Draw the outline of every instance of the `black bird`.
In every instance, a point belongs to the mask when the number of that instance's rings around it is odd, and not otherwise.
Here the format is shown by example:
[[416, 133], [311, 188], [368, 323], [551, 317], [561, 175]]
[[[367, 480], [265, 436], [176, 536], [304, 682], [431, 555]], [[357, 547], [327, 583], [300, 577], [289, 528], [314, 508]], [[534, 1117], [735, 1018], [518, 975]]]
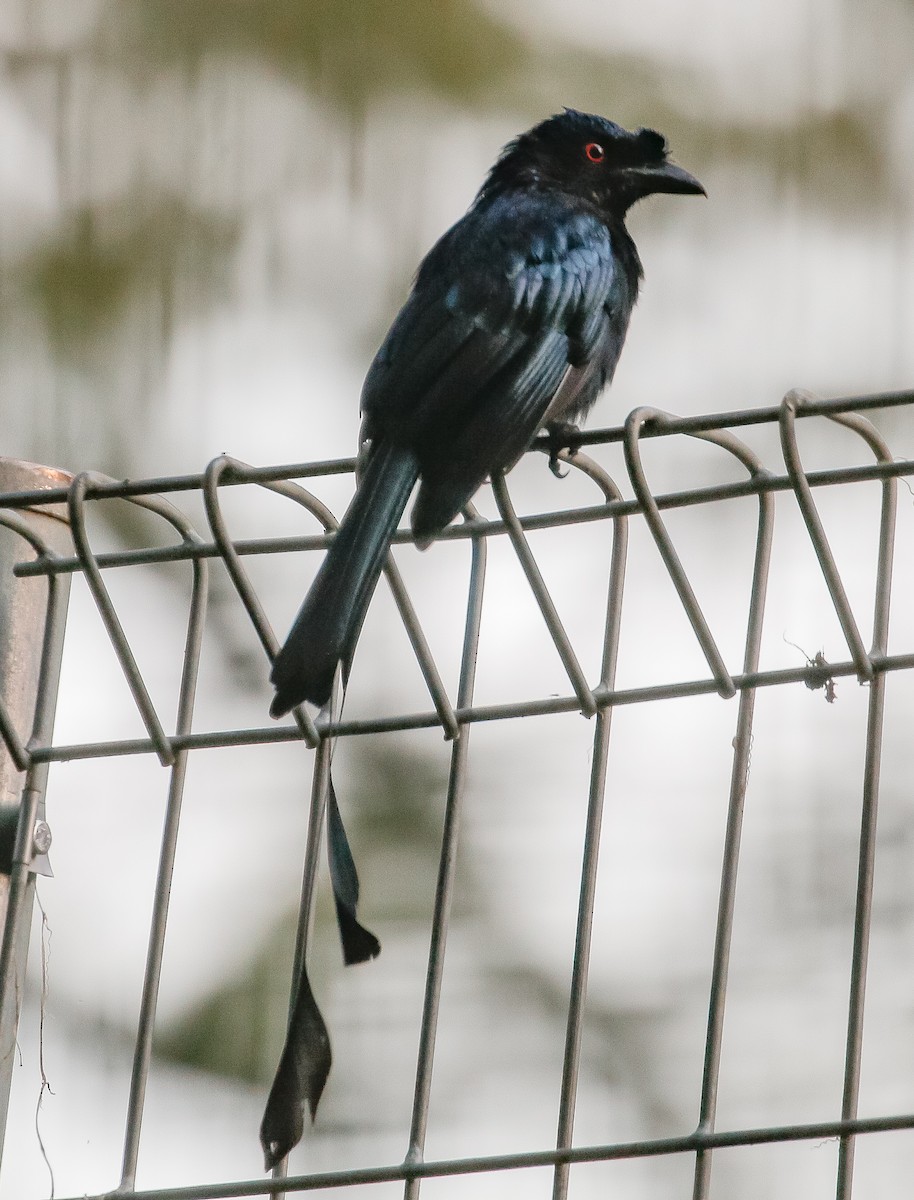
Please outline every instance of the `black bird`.
[[624, 224], [627, 211], [638, 200], [652, 193], [705, 194], [696, 178], [668, 160], [665, 137], [649, 128], [630, 132], [605, 118], [568, 109], [535, 126], [506, 145], [465, 216], [443, 235], [421, 263], [412, 290], [371, 365], [362, 390], [363, 425], [360, 440], [368, 449], [357, 491], [270, 673], [276, 692], [270, 711], [277, 718], [305, 699], [322, 707], [329, 699], [338, 664], [348, 673], [358, 636], [392, 538], [417, 479], [420, 483], [410, 522], [417, 546], [424, 549], [463, 508], [487, 476], [509, 469], [544, 425], [559, 437], [562, 425], [581, 421], [615, 370], [642, 275], [640, 256]]

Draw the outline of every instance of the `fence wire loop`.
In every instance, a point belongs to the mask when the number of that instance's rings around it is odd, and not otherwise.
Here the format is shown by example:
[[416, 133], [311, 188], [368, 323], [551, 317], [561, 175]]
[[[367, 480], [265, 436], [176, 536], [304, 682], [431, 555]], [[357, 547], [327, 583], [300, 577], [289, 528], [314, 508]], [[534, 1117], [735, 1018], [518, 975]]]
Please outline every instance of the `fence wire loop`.
[[595, 699], [537, 565], [511, 501], [503, 474], [494, 475], [491, 482], [497, 506], [523, 570], [579, 703], [581, 712], [588, 717], [593, 716], [597, 710]]
[[782, 402], [779, 426], [784, 460], [805, 523], [817, 557], [860, 682], [872, 682], [874, 671], [862, 639], [801, 462], [796, 435], [796, 416], [807, 401], [815, 398], [808, 393], [794, 390], [787, 393]]
[[[879, 543], [877, 557], [874, 602], [873, 634], [871, 656], [883, 655], [887, 652], [894, 555], [894, 548], [897, 506], [897, 477], [885, 477], [881, 482], [882, 495]], [[859, 414], [845, 413], [832, 416], [833, 421], [858, 434], [869, 446], [878, 462], [887, 464], [894, 461], [890, 449], [878, 431], [868, 419]]]
[[[205, 471], [203, 491], [206, 513], [212, 535], [229, 575], [270, 663], [278, 652], [279, 644], [259, 599], [242, 564], [228, 531], [219, 500], [219, 485], [223, 475], [246, 469], [249, 465], [227, 456], [221, 456], [211, 461]], [[295, 501], [320, 520], [326, 532], [337, 529], [337, 522], [328, 508], [307, 490], [289, 481], [272, 481], [262, 485], [268, 489]], [[310, 714], [302, 704], [293, 709], [293, 718], [306, 744], [312, 749], [319, 743], [320, 735]]]
[[88, 484], [105, 478], [94, 473], [84, 472], [74, 478], [68, 494], [67, 501], [73, 539], [82, 569], [138, 710], [162, 764], [169, 767], [174, 761], [174, 753], [159, 719], [132, 651], [104, 582], [90, 545], [86, 522], [85, 501]]
[[675, 586], [688, 618], [717, 685], [718, 692], [722, 698], [732, 698], [736, 693], [736, 687], [719, 650], [660, 514], [659, 508], [649, 488], [640, 455], [640, 435], [648, 421], [661, 428], [671, 415], [652, 408], [643, 407], [633, 411], [626, 420], [624, 446], [627, 465], [633, 488], [659, 552]]

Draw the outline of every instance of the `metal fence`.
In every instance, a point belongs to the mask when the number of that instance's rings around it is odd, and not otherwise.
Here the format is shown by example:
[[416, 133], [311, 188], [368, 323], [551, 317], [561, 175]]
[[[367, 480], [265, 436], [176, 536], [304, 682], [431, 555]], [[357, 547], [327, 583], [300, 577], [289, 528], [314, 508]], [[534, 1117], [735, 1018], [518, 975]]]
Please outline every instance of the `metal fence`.
[[[472, 509], [442, 537], [469, 541], [472, 550], [458, 688], [450, 695], [392, 555], [386, 575], [427, 688], [429, 704], [422, 710], [334, 720], [298, 712], [290, 724], [212, 731], [192, 728], [211, 561], [221, 559], [265, 653], [264, 666], [278, 645], [245, 565], [249, 557], [322, 550], [336, 523], [332, 513], [309, 489], [316, 480], [353, 471], [352, 460], [257, 469], [220, 457], [201, 475], [118, 482], [89, 472], [67, 481], [58, 473], [9, 464], [2, 485], [4, 661], [0, 730], [5, 745], [2, 803], [20, 815], [6, 878], [7, 899], [0, 973], [2, 993], [3, 1096], [8, 1094], [24, 975], [35, 873], [45, 861], [44, 789], [48, 768], [53, 763], [153, 754], [168, 774], [168, 799], [135, 1046], [118, 1196], [177, 1200], [283, 1194], [401, 1181], [406, 1197], [418, 1196], [421, 1181], [457, 1175], [497, 1180], [503, 1172], [548, 1167], [556, 1200], [568, 1195], [576, 1165], [679, 1155], [693, 1163], [693, 1200], [712, 1195], [712, 1153], [719, 1149], [838, 1138], [835, 1195], [844, 1200], [853, 1195], [854, 1151], [860, 1135], [914, 1129], [914, 1110], [858, 1117], [886, 682], [891, 674], [914, 669], [914, 643], [889, 651], [889, 606], [894, 568], [911, 569], [910, 545], [896, 543], [896, 484], [914, 473], [909, 436], [895, 455], [865, 413], [907, 419], [914, 392], [823, 400], [793, 391], [776, 407], [681, 418], [649, 408], [633, 411], [623, 428], [582, 432], [577, 453], [563, 457], [569, 472], [581, 472], [595, 489], [593, 501], [561, 511], [518, 516], [504, 480], [492, 481], [498, 518], [485, 519]], [[301, 741], [316, 750], [297, 956], [306, 959], [333, 743], [341, 739], [439, 727], [451, 744], [444, 828], [429, 945], [410, 1128], [403, 1130], [405, 1154], [401, 1162], [302, 1175], [136, 1191], [136, 1178], [172, 879], [181, 830], [181, 805], [189, 759], [213, 749]], [[565, 713], [593, 718], [592, 756], [554, 1145], [429, 1162], [424, 1151], [464, 793], [474, 726]], [[574, 1128], [593, 941], [593, 917], [613, 713], [620, 708], [716, 694], [733, 702], [734, 736], [700, 1087], [694, 1096], [697, 1125], [674, 1136], [615, 1142], [608, 1127], [604, 1144], [579, 1144]], [[753, 746], [753, 712], [759, 691], [806, 684], [831, 701], [837, 681], [854, 678], [867, 688], [864, 768], [855, 786], [861, 819], [842, 1094], [821, 1120], [762, 1127], [715, 1128], [743, 812]], [[474, 691], [489, 544], [509, 539], [568, 680], [564, 693], [479, 706]], [[56, 681], [64, 631], [67, 580], [76, 572], [84, 576], [146, 731], [135, 739], [58, 744], [52, 736]], [[626, 550], [631, 522], [645, 523], [707, 666], [700, 676], [621, 688], [616, 683], [626, 585]], [[118, 568], [178, 562], [193, 564], [178, 712], [172, 728], [158, 712], [105, 580]], [[827, 654], [812, 646], [795, 666], [771, 668], [759, 665], [778, 495], [799, 511], [844, 643]], [[741, 663], [730, 662], [669, 531], [671, 513], [703, 513], [731, 500], [755, 506], [757, 521], [750, 587], [732, 595], [744, 633]], [[583, 524], [600, 527], [611, 550], [598, 681], [592, 663], [581, 660], [530, 546], [532, 533]], [[831, 487], [858, 496], [852, 485], [879, 487], [881, 498], [874, 542], [871, 614], [856, 611], [830, 545], [816, 499]], [[324, 529], [309, 536], [233, 540], [223, 511], [226, 489], [257, 484], [302, 505]], [[641, 454], [648, 438], [680, 445], [686, 437], [702, 439], [738, 467], [727, 478], [654, 495]], [[86, 516], [95, 505], [126, 499], [154, 514], [178, 533], [168, 544], [95, 551]], [[798, 448], [797, 426], [828, 419], [859, 438], [865, 461], [806, 470]], [[209, 532], [198, 533], [175, 503], [190, 492], [203, 502]], [[621, 448], [628, 479], [627, 493], [616, 487], [600, 456]], [[764, 434], [767, 463], [749, 443], [754, 431]], [[778, 430], [781, 459], [772, 466], [773, 431]], [[66, 520], [72, 534], [72, 552], [60, 540]]]

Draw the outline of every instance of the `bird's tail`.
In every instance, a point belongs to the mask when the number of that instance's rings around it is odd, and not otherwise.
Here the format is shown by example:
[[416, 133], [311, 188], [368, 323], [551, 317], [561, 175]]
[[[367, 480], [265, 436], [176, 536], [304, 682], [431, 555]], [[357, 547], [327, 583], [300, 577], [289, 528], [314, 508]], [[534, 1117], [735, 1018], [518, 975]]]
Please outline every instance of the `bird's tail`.
[[411, 451], [382, 442], [374, 448], [355, 495], [280, 652], [274, 662], [270, 677], [276, 691], [269, 713], [278, 718], [306, 699], [321, 707], [329, 700], [338, 663], [348, 669], [367, 609], [385, 562], [387, 549], [418, 475], [418, 463]]

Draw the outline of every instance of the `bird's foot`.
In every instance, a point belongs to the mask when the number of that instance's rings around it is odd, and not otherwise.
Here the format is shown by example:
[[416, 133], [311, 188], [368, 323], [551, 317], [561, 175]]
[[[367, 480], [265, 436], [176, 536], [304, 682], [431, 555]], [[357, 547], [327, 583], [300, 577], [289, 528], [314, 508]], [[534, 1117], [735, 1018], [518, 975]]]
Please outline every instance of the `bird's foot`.
[[577, 453], [577, 448], [573, 443], [574, 437], [577, 433], [577, 426], [567, 422], [550, 422], [547, 430], [549, 442], [549, 469], [558, 478], [563, 478], [568, 474], [567, 470], [562, 470], [559, 460], [559, 455], [566, 450], [572, 456]]

